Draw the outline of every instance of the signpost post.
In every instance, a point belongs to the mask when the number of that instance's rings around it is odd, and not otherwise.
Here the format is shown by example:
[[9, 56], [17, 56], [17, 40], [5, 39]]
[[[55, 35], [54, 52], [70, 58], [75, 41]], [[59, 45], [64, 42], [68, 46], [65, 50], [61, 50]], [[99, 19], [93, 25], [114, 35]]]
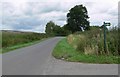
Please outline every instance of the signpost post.
[[104, 27], [104, 48], [105, 54], [107, 52], [106, 47], [106, 26], [110, 26], [112, 24], [108, 23], [105, 23], [105, 21], [103, 25]]

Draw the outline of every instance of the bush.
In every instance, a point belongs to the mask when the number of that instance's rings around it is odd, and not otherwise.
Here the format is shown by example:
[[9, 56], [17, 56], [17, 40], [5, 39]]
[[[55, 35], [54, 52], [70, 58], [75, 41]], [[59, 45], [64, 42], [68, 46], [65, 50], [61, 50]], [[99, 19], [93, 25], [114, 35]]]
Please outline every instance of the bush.
[[2, 32], [2, 47], [9, 47], [15, 45], [26, 43], [34, 41], [41, 40], [43, 38], [47, 38], [47, 35], [42, 33], [33, 33], [25, 32], [27, 33], [14, 32], [16, 33], [12, 32]]
[[[76, 50], [83, 52], [86, 54], [90, 54], [103, 55], [112, 55], [116, 56], [119, 55], [118, 49], [119, 43], [118, 33], [117, 29], [113, 29], [109, 31], [105, 32], [108, 34], [106, 34], [107, 38], [106, 36], [107, 43], [106, 41], [107, 50], [106, 48], [107, 52], [107, 54], [104, 50], [104, 40], [103, 31], [99, 29], [91, 29], [93, 30], [82, 32], [76, 32], [75, 34], [71, 35], [68, 36], [68, 43], [72, 45]], [[75, 46], [77, 47], [74, 47]]]

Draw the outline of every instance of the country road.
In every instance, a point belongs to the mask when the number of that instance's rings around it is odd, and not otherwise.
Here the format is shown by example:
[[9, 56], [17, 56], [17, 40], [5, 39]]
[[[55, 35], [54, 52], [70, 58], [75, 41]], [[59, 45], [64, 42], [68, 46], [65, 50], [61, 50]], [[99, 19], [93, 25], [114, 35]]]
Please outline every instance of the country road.
[[55, 46], [63, 37], [55, 37], [47, 40], [43, 41], [40, 43], [27, 47], [19, 49], [6, 53], [2, 55], [2, 74], [5, 75], [117, 75], [118, 73], [118, 65], [116, 64], [89, 64], [79, 63], [67, 62], [60, 60], [55, 59], [51, 54]]

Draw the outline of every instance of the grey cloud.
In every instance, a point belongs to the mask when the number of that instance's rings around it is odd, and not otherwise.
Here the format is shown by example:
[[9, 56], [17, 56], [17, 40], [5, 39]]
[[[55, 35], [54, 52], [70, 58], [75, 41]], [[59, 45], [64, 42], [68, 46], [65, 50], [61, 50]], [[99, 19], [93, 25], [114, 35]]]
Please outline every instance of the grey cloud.
[[[23, 9], [19, 9], [19, 11], [23, 13], [19, 14], [17, 13], [19, 12], [15, 12], [16, 10], [16, 9], [13, 4], [12, 6], [10, 3], [8, 3], [4, 4], [4, 9], [3, 14], [4, 12], [3, 19], [3, 25], [5, 25], [7, 30], [7, 26], [9, 30], [11, 27], [12, 29], [21, 30], [31, 31], [44, 32], [45, 28], [45, 25], [51, 20], [55, 22], [56, 24], [60, 25], [64, 25], [66, 22], [66, 15], [70, 8], [71, 8], [76, 5], [81, 4], [82, 4], [82, 3], [78, 1], [79, 2], [71, 2], [67, 1], [69, 2], [62, 1], [62, 2], [60, 1], [56, 2], [53, 0], [53, 2], [45, 1], [47, 2], [30, 2], [26, 3], [25, 8]], [[95, 25], [103, 23], [101, 21], [102, 19], [104, 22], [104, 17], [105, 15], [106, 19], [107, 20], [111, 18], [114, 18], [116, 14], [117, 13], [113, 10], [115, 9], [111, 10], [107, 9], [109, 8], [108, 6], [103, 4], [103, 5], [99, 3], [96, 4], [95, 2], [83, 2], [83, 6], [84, 5], [88, 8], [88, 12], [90, 15], [92, 19], [90, 21], [92, 25], [97, 24]], [[111, 15], [111, 17], [107, 17], [107, 16]], [[109, 6], [113, 7], [112, 5]]]
[[62, 17], [57, 20], [61, 21], [66, 21], [66, 18], [64, 17]]
[[[27, 16], [23, 17], [25, 16], [17, 17], [13, 17], [15, 16], [9, 17], [4, 16], [3, 21], [3, 25], [6, 25], [12, 26], [12, 28], [16, 30], [20, 30], [20, 29], [24, 30], [27, 29], [25, 30], [31, 29], [31, 30], [39, 26], [44, 24], [42, 19], [41, 21], [39, 18], [33, 16], [32, 18], [32, 16], [26, 17]], [[7, 27], [8, 26], [6, 26], [6, 27]]]
[[11, 14], [12, 15], [15, 11], [14, 7], [11, 3], [7, 2], [3, 2], [2, 5], [2, 14], [5, 15], [3, 14], [7, 15]]
[[59, 16], [57, 20], [60, 21], [66, 21], [67, 17], [66, 19], [66, 15], [61, 15], [63, 16]]
[[43, 3], [39, 2], [28, 2], [27, 5], [27, 10], [25, 12], [26, 15], [32, 15], [37, 14], [41, 14], [53, 12], [67, 12], [68, 10], [69, 9], [65, 9], [61, 4], [62, 3], [54, 2], [48, 2], [50, 3], [46, 2]]
[[118, 16], [118, 8], [116, 7], [117, 8], [113, 8], [109, 9], [107, 13], [113, 16]]

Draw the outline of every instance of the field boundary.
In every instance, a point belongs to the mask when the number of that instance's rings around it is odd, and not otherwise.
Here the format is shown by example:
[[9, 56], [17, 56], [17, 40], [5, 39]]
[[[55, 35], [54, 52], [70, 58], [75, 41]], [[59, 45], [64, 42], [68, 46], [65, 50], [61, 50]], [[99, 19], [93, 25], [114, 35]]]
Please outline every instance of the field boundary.
[[27, 43], [17, 45], [5, 48], [0, 49], [0, 54], [3, 54], [11, 51], [17, 49], [29, 46], [39, 43], [48, 39], [53, 38], [51, 37], [47, 38], [44, 38], [40, 40]]

